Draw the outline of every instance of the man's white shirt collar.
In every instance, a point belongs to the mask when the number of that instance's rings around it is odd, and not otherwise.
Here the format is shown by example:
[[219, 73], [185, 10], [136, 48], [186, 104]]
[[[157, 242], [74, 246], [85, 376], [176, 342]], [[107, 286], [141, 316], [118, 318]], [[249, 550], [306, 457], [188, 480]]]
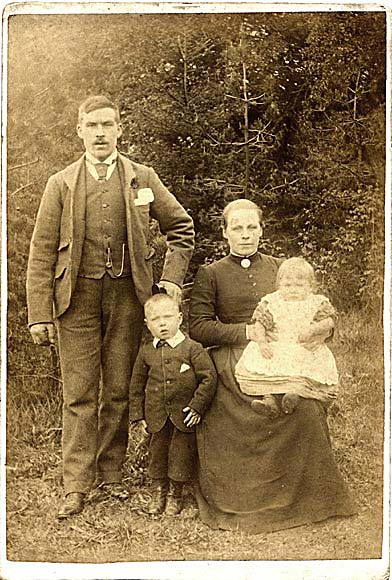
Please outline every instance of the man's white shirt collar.
[[115, 149], [112, 154], [105, 159], [104, 161], [100, 161], [93, 156], [88, 152], [86, 150], [85, 156], [87, 169], [95, 180], [98, 180], [98, 174], [94, 165], [98, 163], [103, 163], [108, 165], [107, 175], [106, 176], [106, 181], [110, 178], [116, 166], [116, 160], [117, 162], [118, 153]]
[[[166, 339], [166, 342], [173, 348], [174, 348], [184, 340], [185, 340], [185, 336], [180, 329], [177, 332], [172, 338]], [[158, 343], [160, 339], [154, 337], [153, 341], [153, 345], [156, 349]]]

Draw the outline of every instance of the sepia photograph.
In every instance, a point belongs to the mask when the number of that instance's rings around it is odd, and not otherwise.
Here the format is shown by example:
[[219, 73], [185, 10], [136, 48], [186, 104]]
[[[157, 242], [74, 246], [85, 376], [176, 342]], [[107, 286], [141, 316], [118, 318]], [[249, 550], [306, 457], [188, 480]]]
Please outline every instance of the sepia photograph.
[[306, 4], [234, 2], [165, 2], [19, 2], [2, 5], [2, 364], [1, 533], [0, 576], [6, 580], [93, 579], [282, 579], [380, 580], [389, 577], [390, 523], [390, 362], [389, 339], [390, 245], [390, 11], [382, 4]]

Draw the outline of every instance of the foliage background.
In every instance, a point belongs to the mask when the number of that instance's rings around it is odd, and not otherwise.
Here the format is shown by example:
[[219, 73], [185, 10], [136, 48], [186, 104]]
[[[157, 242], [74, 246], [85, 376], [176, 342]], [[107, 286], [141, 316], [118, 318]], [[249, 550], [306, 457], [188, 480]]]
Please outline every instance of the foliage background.
[[[78, 104], [89, 94], [105, 93], [120, 104], [124, 132], [119, 148], [138, 162], [150, 163], [193, 216], [197, 233], [196, 251], [187, 277], [190, 281], [201, 262], [222, 256], [227, 251], [221, 237], [219, 216], [226, 201], [245, 195], [263, 206], [265, 214], [265, 237], [261, 249], [276, 255], [302, 254], [314, 263], [323, 288], [328, 289], [338, 309], [363, 308], [381, 320], [382, 303], [385, 128], [385, 80], [386, 20], [383, 12], [340, 12], [328, 13], [40, 15], [16, 15], [9, 17], [8, 94], [8, 285], [9, 370], [31, 383], [36, 375], [37, 357], [42, 361], [48, 357], [30, 344], [26, 326], [25, 277], [28, 249], [38, 205], [48, 176], [79, 157], [82, 147], [75, 131]], [[158, 274], [164, 244], [153, 227], [158, 253], [156, 268]]]
[[[186, 280], [191, 281], [200, 263], [221, 257], [227, 250], [220, 231], [220, 213], [226, 202], [245, 195], [264, 207], [265, 235], [260, 249], [273, 255], [305, 255], [316, 268], [322, 288], [328, 292], [346, 321], [355, 319], [367, 336], [381, 336], [383, 267], [384, 266], [385, 95], [386, 59], [386, 18], [384, 12], [14, 15], [8, 19], [7, 199], [8, 333], [8, 453], [11, 458], [22, 451], [21, 445], [41, 445], [37, 432], [56, 442], [61, 414], [60, 384], [57, 352], [38, 348], [31, 343], [26, 325], [25, 268], [36, 214], [47, 177], [66, 166], [83, 152], [75, 131], [78, 105], [89, 94], [104, 93], [119, 103], [124, 131], [119, 148], [136, 161], [151, 165], [192, 215], [197, 231], [196, 250]], [[158, 276], [165, 244], [153, 223], [152, 232], [157, 247], [156, 275]], [[349, 451], [347, 428], [338, 412], [334, 419], [346, 431], [340, 449], [343, 458]], [[356, 342], [353, 332], [344, 349]]]

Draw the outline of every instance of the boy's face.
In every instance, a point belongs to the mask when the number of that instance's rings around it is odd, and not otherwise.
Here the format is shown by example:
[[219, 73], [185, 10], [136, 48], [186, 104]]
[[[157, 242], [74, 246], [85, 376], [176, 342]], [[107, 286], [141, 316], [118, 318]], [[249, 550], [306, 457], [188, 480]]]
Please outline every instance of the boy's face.
[[175, 304], [170, 300], [165, 300], [158, 303], [152, 304], [149, 305], [145, 314], [145, 321], [148, 328], [152, 335], [156, 338], [167, 340], [173, 337], [177, 332], [182, 322], [182, 315]]

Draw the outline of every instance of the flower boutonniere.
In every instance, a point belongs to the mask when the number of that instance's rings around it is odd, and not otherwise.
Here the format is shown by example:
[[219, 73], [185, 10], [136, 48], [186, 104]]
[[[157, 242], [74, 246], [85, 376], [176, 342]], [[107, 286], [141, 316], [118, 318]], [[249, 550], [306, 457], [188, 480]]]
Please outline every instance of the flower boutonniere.
[[134, 176], [131, 180], [130, 185], [130, 189], [135, 191], [136, 190], [139, 188], [139, 184], [137, 178], [135, 177]]

